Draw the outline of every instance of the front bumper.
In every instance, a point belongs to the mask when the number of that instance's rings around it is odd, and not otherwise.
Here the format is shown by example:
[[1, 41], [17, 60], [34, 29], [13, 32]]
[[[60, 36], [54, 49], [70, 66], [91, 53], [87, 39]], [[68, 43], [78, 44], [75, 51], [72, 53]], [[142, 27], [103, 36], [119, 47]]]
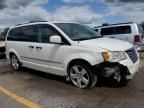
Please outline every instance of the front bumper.
[[138, 59], [134, 64], [128, 56], [127, 55], [127, 59], [119, 62], [120, 64], [126, 67], [127, 67], [129, 73], [130, 74], [125, 77], [128, 79], [132, 79], [135, 73], [138, 72], [139, 67], [140, 63], [140, 59], [138, 54], [137, 52], [138, 58]]
[[[134, 63], [132, 61], [127, 54], [127, 59], [125, 60], [121, 60], [123, 61], [113, 63], [111, 62], [104, 62], [95, 66], [94, 67], [94, 71], [97, 71], [98, 75], [100, 75], [104, 77], [108, 77], [107, 78], [111, 77], [115, 79], [117, 79], [120, 77], [118, 76], [125, 77], [127, 79], [132, 79], [135, 73], [138, 72], [139, 65], [140, 61], [139, 56], [138, 56], [138, 60]], [[137, 54], [138, 55], [138, 52]]]

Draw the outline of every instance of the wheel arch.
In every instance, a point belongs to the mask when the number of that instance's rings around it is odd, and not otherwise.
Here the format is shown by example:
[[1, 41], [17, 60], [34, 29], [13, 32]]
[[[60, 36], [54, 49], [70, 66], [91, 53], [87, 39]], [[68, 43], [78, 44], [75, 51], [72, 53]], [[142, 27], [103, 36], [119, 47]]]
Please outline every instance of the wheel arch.
[[18, 57], [19, 61], [20, 60], [20, 56], [19, 55], [15, 50], [11, 49], [8, 54], [8, 58], [10, 59], [11, 55], [14, 54]]
[[69, 62], [67, 65], [66, 71], [69, 72], [69, 68], [74, 64], [78, 62], [80, 62], [84, 64], [89, 67], [93, 66], [87, 61], [83, 59], [77, 58], [75, 59], [74, 59], [70, 61]]
[[[87, 61], [83, 59], [75, 59], [71, 61], [68, 63], [67, 71], [68, 77], [68, 79], [72, 81], [74, 85], [75, 85], [73, 81], [71, 79], [70, 74], [71, 70], [70, 72], [70, 67], [75, 63], [81, 62], [80, 63], [82, 66], [83, 63], [85, 67], [86, 65], [85, 69], [88, 69], [90, 71], [88, 72], [89, 76], [90, 80], [89, 78], [89, 85], [88, 83], [87, 87], [84, 88], [92, 88], [96, 85], [97, 81], [97, 74], [94, 74], [93, 68], [91, 64]], [[88, 68], [86, 68], [86, 67], [87, 67]], [[81, 63], [82, 63], [82, 64], [81, 64]]]
[[103, 62], [103, 59], [102, 58], [98, 58], [90, 55], [88, 54], [75, 54], [70, 56], [64, 60], [64, 68], [67, 73], [67, 70], [70, 64], [76, 61], [80, 61], [84, 63], [89, 66], [93, 66]]

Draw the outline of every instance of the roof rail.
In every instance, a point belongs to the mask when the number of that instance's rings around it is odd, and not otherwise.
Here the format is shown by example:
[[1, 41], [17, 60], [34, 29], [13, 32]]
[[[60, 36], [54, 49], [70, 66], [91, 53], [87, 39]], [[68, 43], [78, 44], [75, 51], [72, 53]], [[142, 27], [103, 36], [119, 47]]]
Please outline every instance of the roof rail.
[[16, 24], [15, 26], [23, 25], [23, 24], [27, 24], [29, 23], [24, 23], [22, 24]]
[[104, 25], [95, 27], [93, 28], [103, 27], [115, 25], [126, 24], [130, 24], [135, 22], [126, 22], [128, 23], [122, 23], [112, 24]]
[[34, 21], [29, 21], [29, 23], [41, 22], [49, 22], [45, 20], [37, 21], [38, 20]]
[[40, 22], [49, 22], [47, 21], [31, 21], [24, 23], [15, 25], [17, 26], [25, 24], [33, 23]]

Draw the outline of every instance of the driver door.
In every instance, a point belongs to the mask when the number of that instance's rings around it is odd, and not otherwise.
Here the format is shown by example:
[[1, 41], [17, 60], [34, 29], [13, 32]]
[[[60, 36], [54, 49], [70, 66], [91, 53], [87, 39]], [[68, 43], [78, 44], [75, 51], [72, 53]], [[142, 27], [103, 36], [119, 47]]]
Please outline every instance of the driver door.
[[49, 41], [50, 36], [56, 35], [60, 35], [53, 27], [47, 24], [40, 24], [42, 25], [37, 25], [38, 37], [38, 42], [35, 47], [36, 48], [35, 53], [33, 57], [37, 66], [37, 68], [42, 70], [46, 72], [52, 73], [55, 74], [62, 75], [66, 74], [64, 72], [63, 60], [64, 62], [64, 53], [63, 48], [64, 50], [64, 45], [51, 43]]

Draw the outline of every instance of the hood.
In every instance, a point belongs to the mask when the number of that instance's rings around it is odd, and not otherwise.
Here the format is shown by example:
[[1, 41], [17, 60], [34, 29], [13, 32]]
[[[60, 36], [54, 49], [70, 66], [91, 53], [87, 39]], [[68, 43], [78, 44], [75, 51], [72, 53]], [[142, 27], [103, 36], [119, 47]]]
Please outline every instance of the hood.
[[125, 51], [133, 47], [133, 45], [127, 42], [120, 40], [109, 38], [99, 38], [95, 39], [82, 41], [79, 42], [80, 45], [88, 47], [97, 47], [111, 51]]

